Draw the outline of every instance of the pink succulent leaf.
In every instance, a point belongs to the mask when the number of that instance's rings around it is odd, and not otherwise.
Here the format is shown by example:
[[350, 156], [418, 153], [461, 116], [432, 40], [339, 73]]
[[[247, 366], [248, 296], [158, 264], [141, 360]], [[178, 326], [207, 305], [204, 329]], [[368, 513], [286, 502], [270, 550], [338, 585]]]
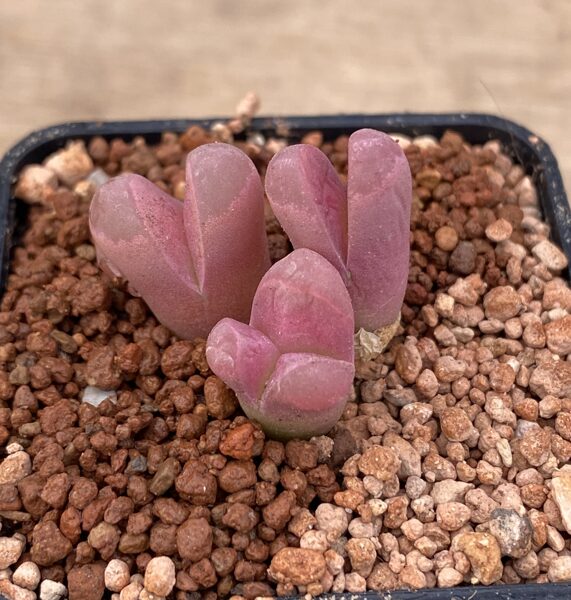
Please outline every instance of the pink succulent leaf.
[[209, 335], [206, 356], [208, 363], [213, 371], [245, 401], [257, 403], [263, 391], [265, 383], [269, 378], [274, 370], [279, 357], [279, 351], [275, 346], [264, 334], [245, 324], [232, 319], [224, 318], [214, 327]]
[[214, 143], [200, 146], [188, 154], [186, 165], [186, 185], [184, 209], [184, 224], [199, 288], [211, 296], [209, 302], [216, 302], [215, 294], [221, 296], [220, 301], [225, 303], [241, 296], [240, 291], [246, 288], [253, 294], [262, 276], [270, 266], [269, 253], [265, 231], [264, 202], [264, 193], [259, 175], [254, 164], [244, 152], [229, 144]]
[[263, 192], [259, 177], [253, 164], [244, 153], [226, 144], [207, 144], [190, 153], [187, 162], [187, 199], [184, 204], [169, 196], [148, 180], [137, 175], [125, 175], [110, 181], [99, 189], [92, 202], [90, 213], [90, 225], [100, 264], [115, 275], [125, 278], [131, 288], [143, 297], [159, 320], [182, 338], [205, 337], [217, 321], [226, 315], [247, 322], [256, 287], [270, 264], [265, 234]]
[[412, 200], [412, 183], [410, 170], [407, 159], [399, 145], [389, 135], [365, 128], [352, 134], [349, 139], [348, 204], [348, 231], [349, 237], [347, 265], [351, 276], [350, 293], [354, 304], [356, 324], [371, 331], [394, 322], [397, 318], [403, 302], [408, 277], [410, 244], [410, 216]]
[[182, 226], [182, 204], [143, 177], [133, 174], [118, 177], [103, 185], [93, 198], [90, 210], [90, 227], [100, 262], [116, 276], [124, 276], [135, 293], [142, 295], [149, 306], [164, 324], [179, 334], [187, 331], [190, 314], [198, 321], [205, 317], [205, 308], [194, 277], [188, 247]]
[[257, 420], [270, 435], [281, 438], [302, 438], [325, 434], [332, 429], [341, 416], [350, 394], [354, 375], [354, 364], [349, 362], [307, 353], [288, 353], [280, 356], [276, 368], [267, 384], [259, 404], [250, 406], [242, 404], [244, 410], [248, 416]]
[[206, 353], [210, 368], [235, 391], [243, 409], [249, 417], [258, 421], [270, 435], [282, 438], [307, 437], [327, 432], [339, 418], [350, 395], [354, 373], [353, 348], [353, 313], [348, 293], [337, 270], [322, 257], [311, 250], [301, 249], [293, 252], [271, 267], [261, 281], [255, 296], [249, 327], [226, 318], [215, 327], [208, 338]]
[[412, 184], [409, 166], [402, 149], [389, 135], [370, 129], [356, 131], [349, 139], [348, 168], [348, 186], [346, 191], [329, 160], [320, 150], [308, 145], [296, 145], [282, 150], [271, 160], [266, 176], [266, 190], [271, 206], [295, 248], [305, 247], [320, 253], [337, 268], [349, 289], [355, 313], [355, 326], [373, 331], [393, 322], [397, 319], [404, 296], [408, 274], [410, 213], [412, 200]]
[[278, 347], [281, 353], [292, 352], [304, 352], [320, 354], [348, 361], [353, 361], [353, 341], [352, 337], [354, 326], [353, 311], [348, 293], [338, 272], [328, 261], [312, 250], [300, 249], [291, 253], [272, 267], [263, 278], [254, 297], [250, 325], [262, 332]]
[[284, 148], [273, 157], [268, 166], [265, 182], [266, 192], [275, 215], [286, 232], [295, 248], [310, 248], [325, 257], [341, 274], [345, 276], [347, 251], [347, 212], [346, 191], [329, 159], [317, 148], [308, 144], [299, 144]]

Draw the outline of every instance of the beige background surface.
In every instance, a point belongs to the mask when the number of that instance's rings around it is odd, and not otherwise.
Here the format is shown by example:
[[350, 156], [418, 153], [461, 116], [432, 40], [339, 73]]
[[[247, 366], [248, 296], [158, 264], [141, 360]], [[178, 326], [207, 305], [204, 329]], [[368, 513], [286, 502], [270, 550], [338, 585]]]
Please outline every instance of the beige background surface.
[[563, 0], [185, 0], [0, 0], [0, 153], [32, 129], [67, 120], [226, 115], [231, 112], [239, 96], [253, 88], [263, 97], [263, 114], [472, 110], [501, 114], [528, 126], [551, 143], [563, 168], [568, 189], [571, 183], [571, 1]]

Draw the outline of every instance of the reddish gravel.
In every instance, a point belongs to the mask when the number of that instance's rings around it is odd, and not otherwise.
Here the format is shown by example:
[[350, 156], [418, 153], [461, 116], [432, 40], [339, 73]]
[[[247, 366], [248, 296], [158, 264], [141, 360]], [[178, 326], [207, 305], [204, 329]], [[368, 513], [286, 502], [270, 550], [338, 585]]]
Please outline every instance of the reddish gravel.
[[[351, 592], [475, 584], [571, 581], [571, 388], [571, 291], [561, 277], [568, 260], [548, 239], [533, 184], [495, 142], [472, 148], [451, 131], [439, 141], [401, 139], [414, 177], [411, 266], [400, 331], [382, 356], [372, 362], [358, 362], [354, 396], [330, 436], [284, 444], [270, 440], [242, 415], [233, 393], [207, 369], [203, 340], [177, 340], [120, 281], [109, 279], [97, 268], [87, 226], [88, 206], [98, 180], [127, 171], [140, 173], [180, 199], [184, 194], [184, 154], [213, 139], [228, 140], [246, 124], [254, 105], [251, 97], [242, 118], [208, 132], [195, 125], [180, 136], [166, 132], [158, 146], [93, 137], [86, 146], [78, 142], [41, 165], [23, 170], [15, 193], [30, 204], [28, 227], [14, 252], [7, 288], [0, 305], [0, 443], [4, 448], [0, 465], [0, 593], [31, 599], [33, 590], [59, 598], [64, 584], [71, 600], [177, 598], [255, 597], [298, 593]], [[254, 137], [238, 144], [262, 171], [284, 140]], [[303, 139], [324, 149], [343, 178], [347, 165], [347, 137], [325, 143], [318, 131]], [[268, 210], [267, 232], [274, 262], [290, 251], [289, 242]], [[96, 407], [81, 400], [86, 398], [106, 398]]]

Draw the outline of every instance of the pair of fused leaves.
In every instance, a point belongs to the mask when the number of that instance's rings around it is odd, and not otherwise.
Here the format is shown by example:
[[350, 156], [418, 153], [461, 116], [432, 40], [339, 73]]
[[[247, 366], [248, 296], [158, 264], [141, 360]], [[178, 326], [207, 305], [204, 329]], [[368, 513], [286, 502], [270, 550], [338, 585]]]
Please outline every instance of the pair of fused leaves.
[[258, 284], [270, 265], [265, 226], [262, 184], [254, 165], [243, 152], [228, 144], [209, 144], [197, 148], [188, 155], [186, 163], [186, 198], [183, 204], [143, 177], [133, 174], [119, 176], [101, 187], [93, 198], [90, 210], [90, 228], [101, 267], [112, 275], [127, 279], [131, 292], [142, 297], [159, 320], [182, 338], [206, 337], [214, 325], [228, 315], [245, 322], [249, 318], [252, 300]]
[[144, 178], [134, 175], [121, 176], [101, 188], [92, 202], [90, 224], [100, 262], [112, 274], [122, 276], [144, 298], [159, 320], [181, 337], [205, 336], [220, 319], [227, 317], [214, 328], [208, 340], [207, 355], [211, 369], [235, 390], [246, 413], [262, 423], [269, 432], [285, 437], [314, 435], [328, 430], [338, 418], [350, 393], [353, 374], [353, 333], [355, 326], [373, 330], [393, 322], [398, 316], [407, 280], [411, 191], [410, 171], [403, 152], [391, 138], [373, 130], [361, 130], [349, 138], [349, 172], [346, 190], [328, 159], [318, 149], [305, 145], [289, 146], [272, 159], [266, 175], [266, 191], [273, 209], [295, 247], [310, 250], [296, 250], [267, 272], [269, 261], [264, 225], [263, 190], [254, 165], [240, 150], [224, 144], [205, 145], [188, 154], [186, 176], [186, 201], [180, 204]]
[[398, 317], [404, 296], [408, 276], [410, 216], [412, 196], [412, 184], [409, 166], [402, 149], [389, 135], [363, 128], [350, 136], [348, 143], [348, 166], [347, 187], [343, 185], [331, 163], [319, 149], [309, 145], [295, 145], [287, 147], [275, 156], [269, 164], [265, 184], [267, 194], [274, 212], [295, 248], [310, 248], [325, 257], [340, 273], [350, 294], [355, 315], [355, 326], [371, 332], [392, 324]]

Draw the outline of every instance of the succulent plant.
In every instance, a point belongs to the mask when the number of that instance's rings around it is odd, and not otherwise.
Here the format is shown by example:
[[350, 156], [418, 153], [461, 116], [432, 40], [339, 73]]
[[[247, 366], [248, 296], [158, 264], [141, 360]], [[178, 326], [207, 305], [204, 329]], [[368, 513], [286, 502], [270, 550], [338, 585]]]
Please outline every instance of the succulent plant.
[[131, 292], [142, 297], [160, 321], [182, 338], [205, 337], [220, 319], [228, 316], [244, 321], [248, 321], [253, 297], [258, 284], [270, 265], [265, 229], [263, 191], [259, 175], [252, 161], [240, 150], [230, 145], [218, 143], [203, 145], [189, 153], [186, 164], [186, 197], [183, 203], [170, 196], [144, 177], [133, 174], [120, 176], [103, 185], [94, 196], [90, 211], [90, 227], [101, 266], [112, 275], [127, 279]]
[[354, 133], [348, 141], [348, 181], [344, 186], [327, 156], [311, 145], [293, 145], [279, 152], [270, 162], [266, 176], [266, 190], [274, 212], [297, 249], [270, 268], [265, 228], [263, 190], [257, 170], [245, 153], [227, 144], [207, 144], [192, 151], [187, 157], [185, 202], [179, 202], [140, 175], [123, 175], [105, 184], [97, 191], [90, 209], [90, 226], [101, 266], [112, 275], [126, 279], [132, 292], [143, 297], [157, 318], [181, 338], [208, 337], [206, 355], [211, 369], [235, 391], [245, 413], [260, 423], [270, 435], [281, 438], [306, 437], [328, 432], [339, 418], [351, 393], [354, 373], [354, 331], [359, 328], [357, 350], [377, 354], [396, 329], [407, 282], [412, 185], [408, 163], [398, 144], [385, 134], [367, 129]]
[[351, 135], [348, 142], [348, 177], [346, 186], [342, 183], [329, 159], [318, 148], [306, 144], [292, 145], [280, 151], [270, 162], [265, 179], [266, 192], [273, 210], [295, 248], [309, 248], [321, 254], [338, 270], [349, 291], [354, 308], [356, 328], [373, 332], [393, 328], [398, 319], [406, 288], [408, 274], [410, 213], [412, 200], [411, 174], [407, 160], [400, 146], [389, 135], [370, 129], [362, 129]]
[[353, 332], [354, 323], [350, 297], [337, 270], [322, 256], [308, 249], [297, 249], [271, 267], [262, 280], [255, 294], [249, 325], [227, 318], [216, 325], [207, 339], [206, 356], [211, 368], [236, 394], [245, 413], [260, 423], [269, 435], [280, 438], [307, 437], [328, 432], [338, 420], [351, 393], [354, 374]]

